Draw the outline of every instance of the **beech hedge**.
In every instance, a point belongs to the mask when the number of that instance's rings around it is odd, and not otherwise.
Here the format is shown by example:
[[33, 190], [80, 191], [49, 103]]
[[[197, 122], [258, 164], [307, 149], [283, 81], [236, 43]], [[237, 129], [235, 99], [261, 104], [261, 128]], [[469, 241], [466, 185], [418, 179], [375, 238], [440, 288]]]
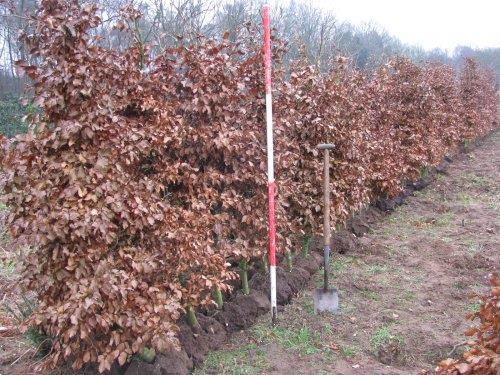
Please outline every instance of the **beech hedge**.
[[[75, 0], [43, 0], [33, 21], [35, 33], [21, 36], [29, 46], [32, 63], [17, 63], [32, 81], [35, 103], [42, 110], [33, 115], [29, 133], [3, 142], [2, 163], [6, 175], [5, 198], [11, 210], [8, 220], [12, 236], [33, 246], [24, 260], [23, 286], [35, 293], [40, 305], [26, 323], [53, 338], [53, 347], [43, 366], [52, 368], [70, 360], [76, 369], [89, 362], [99, 363], [99, 371], [107, 370], [116, 359], [120, 364], [146, 346], [161, 351], [177, 347], [177, 322], [184, 311], [213, 305], [212, 291], [230, 291], [231, 281], [238, 277], [233, 264], [261, 259], [267, 249], [267, 219], [263, 69], [260, 42], [250, 38], [238, 41], [201, 39], [198, 44], [169, 49], [154, 57], [140, 41], [124, 51], [109, 49], [91, 33], [101, 22], [94, 4], [81, 5]], [[278, 250], [282, 253], [295, 247], [298, 235], [310, 235], [320, 230], [322, 205], [321, 160], [315, 145], [327, 142], [335, 143], [331, 160], [332, 224], [341, 225], [349, 215], [378, 197], [398, 194], [404, 182], [418, 177], [423, 168], [438, 164], [445, 154], [464, 141], [480, 137], [496, 126], [496, 88], [493, 74], [469, 59], [459, 74], [446, 65], [431, 63], [420, 65], [398, 56], [369, 77], [350, 68], [347, 60], [338, 58], [326, 74], [300, 60], [287, 67], [282, 64], [283, 41], [273, 40], [275, 132], [277, 195]], [[141, 15], [128, 6], [116, 26], [125, 31]]]

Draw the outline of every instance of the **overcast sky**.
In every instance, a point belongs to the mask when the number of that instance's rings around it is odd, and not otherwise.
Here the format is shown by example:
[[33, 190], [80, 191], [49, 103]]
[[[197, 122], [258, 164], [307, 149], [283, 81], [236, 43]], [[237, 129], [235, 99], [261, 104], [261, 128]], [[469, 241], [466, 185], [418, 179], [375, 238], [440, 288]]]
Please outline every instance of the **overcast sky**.
[[356, 25], [371, 22], [385, 30], [406, 43], [417, 45], [429, 50], [437, 47], [451, 51], [458, 45], [465, 45], [482, 48], [487, 47], [500, 47], [500, 0], [396, 0], [310, 0], [313, 4], [333, 11], [339, 20], [348, 21]]

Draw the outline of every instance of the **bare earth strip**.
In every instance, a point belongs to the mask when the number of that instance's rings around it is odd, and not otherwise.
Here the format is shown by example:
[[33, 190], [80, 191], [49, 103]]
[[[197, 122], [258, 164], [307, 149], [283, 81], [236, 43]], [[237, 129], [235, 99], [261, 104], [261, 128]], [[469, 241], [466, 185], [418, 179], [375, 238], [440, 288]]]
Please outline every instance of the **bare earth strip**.
[[[313, 314], [311, 291], [321, 284], [321, 274], [317, 275], [308, 288], [281, 311], [278, 326], [271, 327], [267, 315], [249, 330], [236, 334], [225, 348], [207, 356], [204, 367], [194, 372], [201, 374], [416, 374], [419, 370], [432, 368], [457, 345], [466, 339], [463, 333], [469, 323], [464, 318], [466, 314], [478, 308], [477, 300], [467, 295], [486, 290], [489, 275], [500, 267], [500, 135], [498, 131], [472, 152], [461, 156], [451, 164], [445, 175], [439, 175], [432, 185], [411, 197], [391, 215], [380, 222], [361, 240], [362, 246], [354, 253], [333, 256], [330, 274], [334, 284], [341, 292], [342, 313], [338, 316]], [[459, 348], [453, 355], [459, 355], [463, 348]]]

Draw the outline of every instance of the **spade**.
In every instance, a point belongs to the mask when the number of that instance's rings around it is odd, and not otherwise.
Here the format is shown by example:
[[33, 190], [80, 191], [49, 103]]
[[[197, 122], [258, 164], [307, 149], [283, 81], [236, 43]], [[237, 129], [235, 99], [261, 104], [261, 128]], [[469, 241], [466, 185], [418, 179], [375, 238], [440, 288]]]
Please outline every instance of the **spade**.
[[339, 303], [339, 295], [337, 289], [333, 288], [329, 288], [328, 269], [329, 271], [330, 241], [330, 188], [329, 184], [330, 180], [329, 171], [330, 163], [329, 150], [334, 148], [334, 144], [319, 144], [317, 148], [324, 151], [324, 204], [324, 218], [323, 222], [324, 240], [324, 244], [323, 248], [324, 254], [324, 270], [323, 287], [315, 290], [314, 293], [314, 309], [315, 313], [326, 312], [338, 313], [340, 308]]

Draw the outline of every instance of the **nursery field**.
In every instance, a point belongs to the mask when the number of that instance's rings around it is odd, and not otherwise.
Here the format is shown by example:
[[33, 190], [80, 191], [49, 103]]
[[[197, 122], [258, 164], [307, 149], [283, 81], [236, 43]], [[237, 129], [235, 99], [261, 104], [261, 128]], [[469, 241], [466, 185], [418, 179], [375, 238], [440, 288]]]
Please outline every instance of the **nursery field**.
[[313, 314], [312, 290], [322, 282], [321, 273], [280, 313], [278, 326], [271, 327], [265, 315], [255, 326], [234, 336], [230, 344], [206, 357], [204, 367], [194, 372], [198, 374], [404, 374], [415, 374], [424, 369], [433, 369], [442, 358], [461, 355], [465, 346], [455, 346], [467, 340], [463, 334], [470, 323], [464, 319], [466, 314], [478, 309], [478, 300], [467, 296], [475, 292], [484, 292], [488, 286], [488, 274], [498, 270], [500, 263], [500, 135], [498, 131], [472, 152], [460, 156], [452, 163], [444, 174], [438, 174], [430, 186], [408, 198], [405, 203], [389, 215], [369, 224], [371, 230], [359, 240], [359, 245], [354, 252], [334, 255], [331, 261], [331, 278], [341, 294], [342, 313], [338, 316]]

